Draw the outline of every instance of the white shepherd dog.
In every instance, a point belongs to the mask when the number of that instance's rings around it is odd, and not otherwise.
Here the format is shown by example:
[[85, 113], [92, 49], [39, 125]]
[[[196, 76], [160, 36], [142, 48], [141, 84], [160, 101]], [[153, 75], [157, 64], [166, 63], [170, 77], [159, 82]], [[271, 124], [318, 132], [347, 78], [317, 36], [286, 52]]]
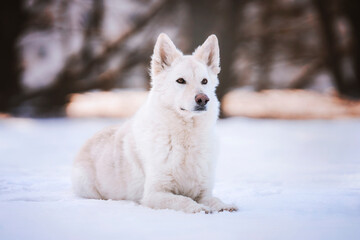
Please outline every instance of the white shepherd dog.
[[166, 34], [160, 34], [155, 45], [151, 63], [152, 88], [146, 102], [133, 118], [120, 126], [107, 128], [98, 133], [89, 140], [81, 150], [74, 162], [72, 178], [74, 192], [78, 195], [85, 198], [124, 200], [131, 200], [154, 209], [171, 209], [183, 211], [188, 213], [222, 211], [234, 211], [238, 209], [234, 206], [226, 204], [212, 195], [214, 176], [214, 167], [217, 153], [216, 149], [217, 145], [214, 133], [214, 129], [218, 116], [219, 103], [215, 94], [215, 90], [218, 83], [217, 75], [220, 71], [219, 62], [219, 49], [217, 37], [213, 35], [209, 36], [202, 46], [198, 47], [192, 55], [184, 55], [175, 46]]

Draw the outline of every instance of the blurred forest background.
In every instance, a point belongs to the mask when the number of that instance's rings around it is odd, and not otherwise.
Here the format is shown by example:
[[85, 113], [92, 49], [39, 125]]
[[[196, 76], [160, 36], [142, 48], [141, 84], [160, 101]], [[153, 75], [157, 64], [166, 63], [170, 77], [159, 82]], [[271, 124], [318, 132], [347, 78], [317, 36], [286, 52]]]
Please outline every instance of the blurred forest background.
[[[145, 90], [149, 89], [148, 69], [154, 43], [159, 33], [166, 32], [180, 49], [189, 54], [211, 34], [215, 33], [219, 38], [221, 57], [220, 85], [217, 91], [218, 97], [223, 100], [223, 109], [228, 116], [235, 115], [266, 117], [282, 116], [278, 109], [302, 110], [310, 117], [327, 117], [335, 115], [360, 116], [360, 106], [358, 100], [360, 96], [360, 1], [346, 0], [157, 0], [18, 0], [1, 2], [1, 36], [0, 41], [1, 55], [0, 112], [18, 116], [39, 117], [72, 115], [77, 117], [78, 107], [114, 110], [140, 104], [146, 96]], [[139, 89], [131, 94], [118, 89]], [[290, 117], [301, 116], [291, 112]], [[295, 91], [290, 89], [304, 89], [307, 91]]]

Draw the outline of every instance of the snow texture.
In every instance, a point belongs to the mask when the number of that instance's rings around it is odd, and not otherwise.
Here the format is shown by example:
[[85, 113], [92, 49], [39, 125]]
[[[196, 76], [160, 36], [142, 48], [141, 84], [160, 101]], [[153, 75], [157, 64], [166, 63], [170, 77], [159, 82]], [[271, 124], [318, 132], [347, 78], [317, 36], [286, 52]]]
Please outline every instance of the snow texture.
[[103, 127], [117, 123], [119, 120], [92, 119], [86, 120], [53, 119], [43, 120], [19, 119], [0, 120], [0, 240], [19, 239], [217, 239], [345, 239], [360, 239], [360, 120], [322, 121], [299, 121], [255, 120], [234, 118], [219, 121], [218, 128], [221, 147], [214, 193], [226, 202], [237, 204], [240, 209], [237, 213], [187, 214], [170, 210], [154, 210], [126, 201], [112, 201], [81, 199], [72, 195], [70, 177], [71, 164], [75, 154], [87, 138]]

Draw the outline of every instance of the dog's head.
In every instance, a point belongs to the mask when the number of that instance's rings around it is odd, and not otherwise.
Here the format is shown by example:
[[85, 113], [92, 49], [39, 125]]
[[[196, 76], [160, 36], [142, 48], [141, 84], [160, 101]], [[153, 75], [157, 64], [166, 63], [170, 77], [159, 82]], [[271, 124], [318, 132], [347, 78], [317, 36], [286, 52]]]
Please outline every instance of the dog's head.
[[215, 89], [219, 82], [217, 75], [220, 71], [219, 60], [219, 49], [217, 37], [214, 35], [209, 36], [205, 42], [195, 50], [192, 55], [184, 55], [176, 47], [167, 35], [162, 33], [159, 36], [155, 45], [151, 63], [152, 91], [157, 94], [160, 100], [163, 105], [176, 111], [183, 115], [189, 116], [204, 113], [211, 109], [218, 108], [218, 101], [215, 94]]

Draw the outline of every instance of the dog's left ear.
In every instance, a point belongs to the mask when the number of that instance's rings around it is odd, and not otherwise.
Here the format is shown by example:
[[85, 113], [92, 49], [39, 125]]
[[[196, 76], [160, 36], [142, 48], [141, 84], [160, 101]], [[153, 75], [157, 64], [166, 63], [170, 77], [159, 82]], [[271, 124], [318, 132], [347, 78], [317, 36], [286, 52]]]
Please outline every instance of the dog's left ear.
[[217, 75], [220, 71], [220, 59], [219, 46], [217, 37], [213, 34], [208, 37], [206, 41], [194, 51], [193, 56], [194, 56], [198, 59], [203, 62]]

